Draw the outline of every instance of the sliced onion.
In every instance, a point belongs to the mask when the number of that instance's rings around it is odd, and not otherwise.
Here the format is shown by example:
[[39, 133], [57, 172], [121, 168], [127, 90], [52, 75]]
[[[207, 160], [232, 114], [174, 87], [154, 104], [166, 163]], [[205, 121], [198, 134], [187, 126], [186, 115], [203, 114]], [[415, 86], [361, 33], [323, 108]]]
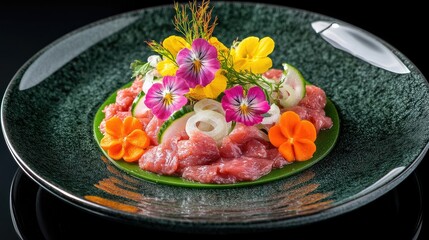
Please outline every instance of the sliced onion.
[[280, 90], [282, 96], [279, 102], [284, 107], [291, 107], [297, 105], [300, 100], [301, 99], [297, 98], [297, 94], [296, 91], [292, 86], [284, 84], [279, 90]]
[[205, 110], [211, 110], [219, 113], [223, 115], [225, 115], [225, 113], [220, 102], [216, 101], [212, 99], [203, 99], [199, 101], [194, 105], [194, 110], [195, 112], [199, 112]]
[[261, 123], [264, 124], [270, 124], [277, 123], [280, 117], [280, 111], [279, 107], [275, 104], [274, 103], [270, 106], [270, 110], [266, 113], [270, 116], [266, 117], [264, 117]]
[[223, 115], [217, 112], [210, 110], [201, 110], [203, 111], [196, 112], [195, 115], [189, 118], [186, 124], [186, 129], [185, 127], [186, 132], [189, 136], [195, 131], [199, 131], [211, 137], [218, 143], [220, 143], [224, 137], [228, 134], [229, 129], [227, 124]]

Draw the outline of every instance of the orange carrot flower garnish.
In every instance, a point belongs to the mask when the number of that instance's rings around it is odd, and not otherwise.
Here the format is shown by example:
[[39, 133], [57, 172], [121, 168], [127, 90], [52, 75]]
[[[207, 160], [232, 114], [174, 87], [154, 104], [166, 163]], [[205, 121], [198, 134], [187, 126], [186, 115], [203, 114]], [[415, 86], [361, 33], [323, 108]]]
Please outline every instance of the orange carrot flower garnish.
[[138, 160], [143, 154], [145, 150], [149, 145], [150, 141], [147, 135], [142, 129], [142, 125], [139, 120], [133, 117], [126, 117], [123, 123], [119, 118], [115, 116], [106, 121], [106, 132], [100, 143], [101, 147], [106, 150], [108, 154], [112, 159], [117, 160], [123, 159], [128, 162], [133, 162]]
[[309, 121], [300, 119], [299, 115], [291, 111], [287, 111], [281, 115], [280, 122], [274, 126], [270, 128], [268, 135], [271, 143], [275, 146], [286, 160], [290, 162], [297, 161], [306, 161], [313, 157], [313, 155], [316, 150], [316, 146], [314, 142], [317, 136], [315, 126]]

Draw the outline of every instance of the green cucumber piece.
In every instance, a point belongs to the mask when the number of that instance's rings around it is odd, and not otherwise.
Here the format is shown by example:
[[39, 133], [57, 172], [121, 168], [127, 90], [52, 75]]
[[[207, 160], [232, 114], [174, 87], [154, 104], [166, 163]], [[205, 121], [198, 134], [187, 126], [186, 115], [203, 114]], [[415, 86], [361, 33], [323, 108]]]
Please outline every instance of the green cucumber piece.
[[160, 128], [159, 132], [157, 136], [158, 143], [160, 144], [164, 142], [178, 133], [176, 132], [185, 131], [186, 124], [189, 118], [194, 115], [194, 112], [192, 106], [186, 106], [176, 112], [166, 120]]
[[134, 99], [131, 110], [132, 116], [134, 117], [138, 116], [143, 113], [147, 111], [149, 108], [144, 104], [145, 94], [143, 91], [141, 91], [138, 96]]
[[290, 107], [296, 105], [301, 99], [305, 97], [306, 93], [306, 81], [302, 75], [300, 71], [293, 66], [289, 64], [285, 63], [283, 63], [284, 71], [283, 76], [284, 74], [284, 82], [283, 84], [292, 88], [293, 90], [293, 94], [291, 94], [291, 98], [286, 100], [282, 105], [287, 105], [283, 107]]

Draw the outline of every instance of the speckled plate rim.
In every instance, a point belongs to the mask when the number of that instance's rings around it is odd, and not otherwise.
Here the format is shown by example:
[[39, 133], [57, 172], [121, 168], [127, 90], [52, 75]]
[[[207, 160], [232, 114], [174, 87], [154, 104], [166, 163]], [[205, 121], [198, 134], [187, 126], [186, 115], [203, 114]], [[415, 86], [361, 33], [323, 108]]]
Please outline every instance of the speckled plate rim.
[[[60, 42], [88, 28], [108, 22], [118, 18], [133, 14], [138, 14], [147, 10], [164, 8], [172, 5], [162, 5], [154, 7], [136, 10], [115, 15], [95, 22], [82, 27], [67, 34], [48, 45], [33, 56], [21, 67], [13, 77], [5, 91], [2, 100], [0, 115], [3, 135], [6, 143], [13, 157], [20, 168], [34, 181], [49, 192], [69, 203], [92, 213], [116, 220], [126, 221], [134, 225], [139, 225], [143, 224], [147, 227], [151, 227], [164, 230], [186, 232], [198, 230], [209, 230], [213, 233], [222, 233], [234, 231], [247, 230], [255, 231], [291, 227], [323, 220], [329, 218], [354, 210], [378, 198], [395, 187], [407, 177], [411, 174], [425, 156], [429, 148], [429, 141], [412, 163], [407, 166], [396, 176], [381, 183], [377, 186], [364, 194], [356, 194], [336, 203], [330, 207], [314, 213], [272, 221], [237, 223], [212, 223], [204, 222], [174, 221], [117, 211], [113, 209], [102, 206], [76, 196], [58, 186], [51, 183], [33, 171], [17, 153], [9, 140], [5, 123], [4, 101], [9, 93], [14, 82], [19, 81], [18, 76], [42, 54]], [[406, 60], [413, 69], [425, 79], [425, 84], [429, 87], [428, 81], [414, 63], [399, 51], [388, 43], [374, 35], [369, 35], [380, 41], [390, 49], [402, 60]], [[271, 4], [239, 3], [249, 5], [258, 5], [286, 9], [290, 9], [329, 19], [334, 19], [334, 18], [321, 14], [305, 10]], [[165, 230], [164, 226], [170, 227]]]

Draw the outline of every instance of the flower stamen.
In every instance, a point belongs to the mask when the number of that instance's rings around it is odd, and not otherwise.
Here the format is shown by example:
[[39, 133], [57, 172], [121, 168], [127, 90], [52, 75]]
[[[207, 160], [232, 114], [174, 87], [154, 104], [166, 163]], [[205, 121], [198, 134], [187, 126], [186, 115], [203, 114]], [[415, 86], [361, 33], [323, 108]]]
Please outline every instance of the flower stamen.
[[198, 74], [200, 71], [203, 65], [202, 66], [202, 61], [199, 59], [195, 59], [193, 63], [193, 70], [195, 74]]
[[171, 92], [168, 92], [164, 94], [163, 100], [163, 104], [166, 106], [168, 106], [172, 104], [173, 100], [173, 96]]

